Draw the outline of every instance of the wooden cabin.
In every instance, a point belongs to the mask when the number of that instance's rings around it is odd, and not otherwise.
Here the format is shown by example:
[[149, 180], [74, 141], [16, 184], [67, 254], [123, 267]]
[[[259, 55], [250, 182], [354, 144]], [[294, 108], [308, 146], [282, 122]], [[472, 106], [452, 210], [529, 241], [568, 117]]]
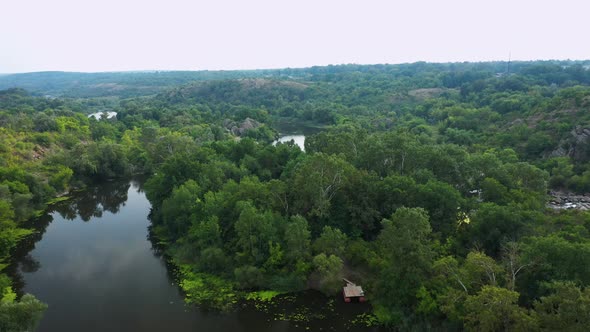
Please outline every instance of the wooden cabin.
[[361, 286], [357, 285], [354, 283], [346, 279], [342, 279], [348, 284], [343, 288], [343, 294], [344, 300], [346, 303], [350, 303], [353, 299], [358, 299], [359, 302], [365, 302], [366, 300], [364, 296], [364, 292]]

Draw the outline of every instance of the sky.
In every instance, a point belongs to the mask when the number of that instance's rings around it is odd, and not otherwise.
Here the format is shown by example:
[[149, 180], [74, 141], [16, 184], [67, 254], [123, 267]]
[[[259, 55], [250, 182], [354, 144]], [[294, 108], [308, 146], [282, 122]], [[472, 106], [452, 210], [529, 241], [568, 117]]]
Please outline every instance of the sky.
[[54, 70], [96, 72], [105, 71], [154, 70], [218, 70], [278, 68], [350, 63], [363, 64], [416, 62], [450, 62], [504, 60], [590, 59], [589, 25], [590, 0], [537, 1], [523, 0], [388, 0], [333, 1], [329, 0], [212, 0], [0, 0], [0, 73], [10, 73]]

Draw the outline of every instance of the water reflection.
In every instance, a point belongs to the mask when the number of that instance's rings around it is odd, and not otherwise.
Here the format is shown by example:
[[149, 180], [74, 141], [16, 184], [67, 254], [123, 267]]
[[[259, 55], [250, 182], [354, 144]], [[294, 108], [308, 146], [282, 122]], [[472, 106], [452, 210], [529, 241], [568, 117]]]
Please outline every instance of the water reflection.
[[[111, 317], [124, 321], [131, 330], [136, 330], [134, 317], [123, 314], [130, 308], [146, 308], [145, 300], [169, 305], [171, 299], [182, 304], [176, 288], [171, 288], [162, 263], [152, 253], [147, 231], [150, 206], [143, 193], [141, 181], [106, 183], [72, 195], [70, 199], [51, 206], [44, 215], [27, 223], [25, 227], [34, 229], [35, 233], [25, 239], [14, 252], [12, 264], [6, 269], [14, 280], [15, 290], [18, 294], [32, 293], [50, 306], [39, 327], [40, 331], [73, 330], [97, 331], [112, 330], [109, 321], [102, 324], [95, 322]], [[157, 287], [163, 287], [164, 296], [142, 296]], [[145, 311], [150, 315], [155, 311], [151, 308]], [[87, 325], [94, 321], [94, 326]]]
[[142, 192], [142, 180], [137, 181], [110, 182], [100, 186], [91, 187], [84, 191], [72, 194], [70, 199], [50, 206], [45, 214], [37, 218], [28, 221], [22, 225], [26, 228], [33, 229], [34, 233], [21, 242], [17, 248], [15, 248], [12, 262], [6, 270], [13, 280], [17, 294], [22, 295], [26, 285], [25, 279], [22, 274], [37, 272], [42, 266], [40, 261], [31, 254], [36, 248], [37, 244], [43, 239], [48, 227], [54, 220], [54, 215], [58, 215], [63, 219], [72, 221], [78, 218], [85, 222], [89, 221], [93, 218], [101, 218], [105, 210], [116, 215], [128, 199], [128, 190], [132, 184], [138, 192]]
[[41, 266], [40, 262], [36, 260], [30, 255], [27, 255], [21, 259], [20, 262], [20, 270], [25, 273], [32, 273], [38, 271]]
[[[26, 239], [18, 249], [9, 271], [16, 283], [16, 291], [31, 293], [50, 305], [39, 327], [39, 331], [224, 331], [300, 331], [308, 329], [344, 330], [342, 313], [351, 312], [350, 317], [367, 310], [349, 305], [342, 308], [326, 307], [327, 299], [313, 292], [291, 296], [296, 302], [289, 301], [281, 302], [269, 312], [262, 312], [252, 305], [240, 305], [237, 311], [228, 313], [207, 312], [184, 304], [183, 297], [175, 280], [175, 269], [168, 265], [155, 241], [150, 241], [148, 229], [150, 222], [148, 218], [151, 206], [143, 193], [140, 181], [107, 183], [72, 196], [70, 200], [56, 204], [44, 215], [28, 223], [38, 232]], [[288, 312], [302, 313], [313, 318], [309, 323], [277, 321], [277, 317], [286, 317]]]
[[60, 214], [61, 217], [68, 220], [73, 220], [79, 217], [86, 222], [90, 221], [93, 217], [97, 218], [101, 218], [106, 210], [114, 214], [118, 213], [121, 207], [124, 206], [128, 198], [127, 194], [131, 184], [127, 182], [110, 182], [102, 186], [90, 188], [82, 194], [73, 197], [64, 204], [60, 204], [56, 206], [54, 211]]
[[14, 249], [11, 256], [12, 260], [11, 264], [6, 268], [5, 272], [12, 278], [15, 292], [20, 296], [22, 296], [25, 283], [22, 272], [35, 272], [41, 267], [41, 263], [32, 256], [30, 254], [31, 251], [35, 249], [35, 244], [42, 239], [48, 224], [54, 219], [49, 215], [44, 215], [36, 219], [34, 224], [30, 222], [25, 225], [26, 228], [31, 228], [35, 230], [35, 232], [19, 243], [19, 246]]

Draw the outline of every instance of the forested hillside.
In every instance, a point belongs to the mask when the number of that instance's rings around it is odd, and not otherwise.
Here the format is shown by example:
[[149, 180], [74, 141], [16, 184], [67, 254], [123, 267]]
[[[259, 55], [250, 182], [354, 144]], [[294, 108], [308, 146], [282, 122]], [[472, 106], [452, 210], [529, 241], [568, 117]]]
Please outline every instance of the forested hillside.
[[[189, 302], [229, 311], [237, 299], [255, 291], [290, 292], [313, 288], [333, 297], [341, 290], [343, 276], [362, 283], [373, 310], [373, 321], [392, 329], [521, 330], [586, 330], [590, 325], [590, 214], [583, 210], [554, 210], [547, 208], [549, 189], [586, 194], [590, 189], [590, 62], [564, 62], [469, 63], [315, 67], [306, 69], [218, 73], [214, 75], [169, 72], [161, 80], [157, 73], [91, 74], [76, 84], [73, 74], [57, 74], [52, 78], [0, 76], [0, 86], [15, 87], [0, 92], [0, 255], [8, 264], [12, 247], [31, 232], [21, 227], [23, 221], [33, 217], [55, 198], [91, 183], [134, 174], [147, 174], [146, 192], [152, 204], [152, 232], [181, 273], [181, 284]], [[34, 322], [43, 308], [29, 297], [17, 301], [8, 278], [3, 277], [0, 327]], [[304, 153], [295, 144], [274, 144], [280, 122], [303, 123], [324, 129], [306, 139]], [[19, 323], [10, 320], [10, 310], [25, 310], [23, 303], [32, 303], [33, 313]], [[97, 120], [86, 116], [94, 111], [115, 111], [117, 118]], [[126, 84], [121, 93], [96, 87], [110, 83]], [[47, 94], [64, 96], [60, 98], [37, 96]]]
[[0, 90], [12, 88], [22, 88], [37, 94], [46, 95], [52, 97], [77, 97], [81, 98], [114, 96], [121, 97], [130, 97], [154, 94], [166, 88], [194, 81], [221, 79], [231, 79], [261, 76], [267, 74], [264, 70], [252, 71], [157, 71], [122, 72], [83, 73], [71, 72], [41, 72], [0, 75]]

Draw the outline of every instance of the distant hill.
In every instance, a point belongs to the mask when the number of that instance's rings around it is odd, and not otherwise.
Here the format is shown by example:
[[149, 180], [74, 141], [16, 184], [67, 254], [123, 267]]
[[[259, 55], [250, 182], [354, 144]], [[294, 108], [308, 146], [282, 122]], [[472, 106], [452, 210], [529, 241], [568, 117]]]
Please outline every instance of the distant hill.
[[[418, 74], [428, 74], [441, 75], [444, 85], [451, 88], [458, 87], [464, 83], [491, 76], [519, 73], [535, 77], [546, 83], [564, 84], [568, 79], [582, 83], [586, 80], [590, 61], [520, 61], [518, 62], [444, 63], [434, 63], [418, 62], [409, 64], [345, 65], [316, 66], [311, 68], [256, 70], [213, 71], [146, 71], [89, 73], [52, 71], [15, 74], [0, 74], [0, 89], [21, 88], [40, 96], [84, 98], [95, 97], [119, 97], [123, 98], [152, 95], [163, 92], [169, 88], [197, 81], [212, 81], [232, 79], [253, 79], [257, 78], [336, 82], [344, 77], [358, 80], [362, 86], [362, 80], [372, 75], [388, 80], [406, 77], [414, 77]], [[437, 85], [433, 82], [419, 87], [424, 88], [433, 88]]]
[[101, 97], [112, 96], [125, 97], [151, 95], [159, 92], [166, 88], [196, 81], [216, 80], [259, 77], [280, 75], [280, 71], [251, 70], [253, 71], [158, 71], [124, 72], [85, 73], [73, 72], [40, 72], [0, 75], [0, 90], [12, 88], [21, 88], [39, 95], [47, 95], [59, 97]]

